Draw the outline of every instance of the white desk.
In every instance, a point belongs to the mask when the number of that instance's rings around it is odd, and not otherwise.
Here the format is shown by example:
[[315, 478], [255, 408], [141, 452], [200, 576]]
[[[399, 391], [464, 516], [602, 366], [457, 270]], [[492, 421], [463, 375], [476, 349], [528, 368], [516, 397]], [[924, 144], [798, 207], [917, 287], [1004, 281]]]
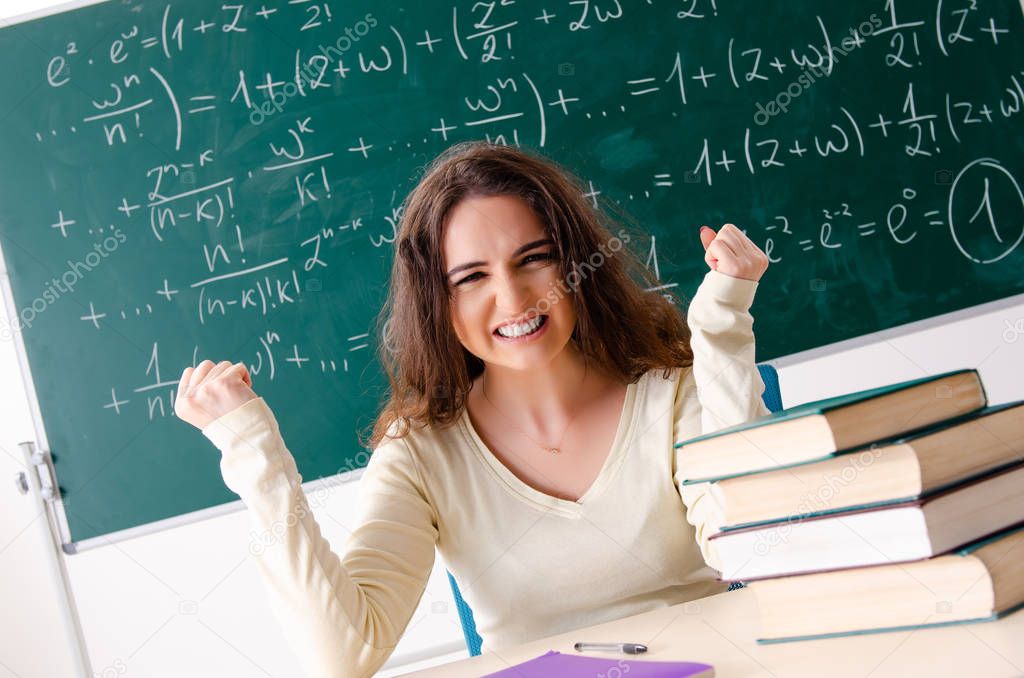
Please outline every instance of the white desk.
[[741, 589], [501, 650], [408, 675], [413, 676], [475, 677], [505, 668], [553, 650], [572, 654], [574, 641], [646, 643], [649, 652], [640, 656], [598, 653], [587, 654], [613, 658], [696, 661], [712, 664], [719, 678], [763, 676], [853, 677], [910, 676], [964, 676], [970, 678], [1024, 675], [1024, 609], [997, 621], [819, 640], [760, 645], [755, 642], [758, 622], [757, 601], [752, 591]]

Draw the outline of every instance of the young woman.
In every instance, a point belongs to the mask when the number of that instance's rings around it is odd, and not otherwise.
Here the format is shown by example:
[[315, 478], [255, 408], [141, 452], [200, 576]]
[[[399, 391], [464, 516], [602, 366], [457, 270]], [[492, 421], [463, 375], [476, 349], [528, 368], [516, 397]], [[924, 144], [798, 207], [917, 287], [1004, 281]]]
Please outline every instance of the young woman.
[[281, 536], [256, 556], [276, 617], [310, 676], [362, 676], [372, 674], [392, 653], [422, 595], [438, 549], [473, 610], [485, 647], [500, 647], [717, 593], [727, 587], [715, 581], [716, 557], [706, 538], [718, 528], [715, 508], [701, 486], [680, 486], [673, 443], [765, 414], [749, 309], [768, 258], [734, 225], [699, 232], [709, 270], [688, 307], [646, 289], [658, 284], [626, 246], [631, 236], [623, 228], [613, 234], [605, 216], [590, 206], [577, 179], [541, 157], [505, 146], [471, 142], [454, 146], [435, 160], [405, 202], [382, 324], [379, 357], [391, 383], [389, 397], [368, 439], [372, 455], [359, 484], [358, 524], [340, 558], [321, 535], [300, 487], [301, 479], [268, 404], [254, 393], [244, 364], [206, 361], [182, 373], [176, 406], [178, 416], [197, 427], [220, 449], [223, 480], [247, 504], [255, 533]]

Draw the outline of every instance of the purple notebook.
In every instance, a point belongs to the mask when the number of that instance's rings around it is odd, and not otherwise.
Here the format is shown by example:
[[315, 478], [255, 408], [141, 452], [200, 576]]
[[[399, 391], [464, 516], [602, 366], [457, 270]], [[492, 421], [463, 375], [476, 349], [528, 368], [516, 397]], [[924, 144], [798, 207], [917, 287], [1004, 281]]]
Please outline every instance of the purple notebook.
[[710, 678], [714, 676], [714, 670], [711, 665], [689, 662], [644, 661], [631, 658], [611, 659], [559, 653], [555, 650], [548, 653], [504, 670], [489, 674], [483, 678], [548, 678], [555, 676], [562, 678], [593, 678], [600, 675], [617, 675], [609, 672], [617, 668], [620, 675], [624, 676], [628, 674], [629, 678]]

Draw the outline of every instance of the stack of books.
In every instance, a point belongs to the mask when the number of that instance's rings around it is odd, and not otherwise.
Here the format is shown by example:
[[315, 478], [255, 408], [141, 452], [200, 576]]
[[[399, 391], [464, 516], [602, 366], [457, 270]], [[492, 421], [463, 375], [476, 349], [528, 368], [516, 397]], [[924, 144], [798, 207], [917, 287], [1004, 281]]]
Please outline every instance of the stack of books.
[[757, 596], [761, 618], [760, 643], [774, 642], [994, 619], [1024, 606], [1024, 400], [990, 407], [978, 371], [964, 369], [800, 405], [681, 443], [680, 472], [685, 484], [708, 483], [707, 491], [722, 513], [722, 528], [710, 537], [725, 581], [743, 581]]

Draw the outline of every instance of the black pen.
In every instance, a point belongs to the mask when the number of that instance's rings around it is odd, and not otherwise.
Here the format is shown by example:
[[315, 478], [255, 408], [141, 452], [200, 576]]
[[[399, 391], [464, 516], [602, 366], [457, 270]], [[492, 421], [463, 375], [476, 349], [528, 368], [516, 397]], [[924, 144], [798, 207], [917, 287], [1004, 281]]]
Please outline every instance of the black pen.
[[578, 642], [574, 644], [574, 649], [579, 652], [591, 650], [596, 651], [616, 651], [628, 654], [641, 654], [647, 652], [647, 646], [642, 644], [634, 643], [588, 643]]

